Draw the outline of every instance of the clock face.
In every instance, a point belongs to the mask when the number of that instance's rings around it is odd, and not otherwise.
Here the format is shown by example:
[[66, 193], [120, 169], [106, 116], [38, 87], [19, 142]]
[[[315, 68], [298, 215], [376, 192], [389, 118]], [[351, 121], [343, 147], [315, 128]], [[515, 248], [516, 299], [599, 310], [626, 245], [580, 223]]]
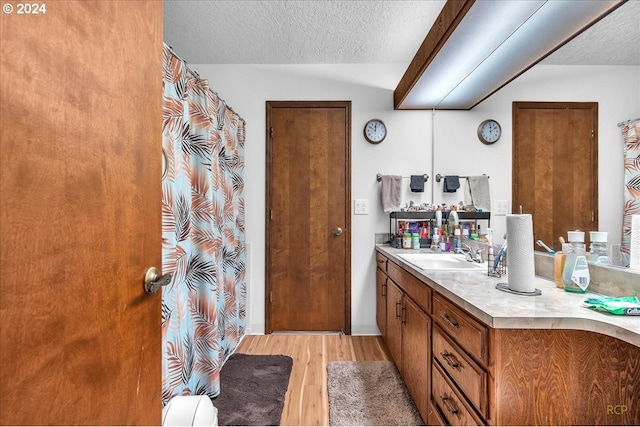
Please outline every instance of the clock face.
[[364, 128], [364, 136], [368, 142], [376, 144], [382, 142], [386, 136], [387, 131], [385, 124], [381, 120], [377, 119], [373, 119], [368, 121]]
[[481, 141], [485, 144], [492, 144], [496, 142], [500, 138], [501, 134], [501, 128], [498, 122], [494, 120], [484, 120], [480, 125], [478, 129], [478, 136]]

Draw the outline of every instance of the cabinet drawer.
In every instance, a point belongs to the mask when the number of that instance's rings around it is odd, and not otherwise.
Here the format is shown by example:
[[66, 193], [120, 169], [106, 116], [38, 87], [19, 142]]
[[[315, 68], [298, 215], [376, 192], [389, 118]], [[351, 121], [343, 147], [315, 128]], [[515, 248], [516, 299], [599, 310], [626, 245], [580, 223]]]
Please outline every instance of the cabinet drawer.
[[447, 424], [439, 409], [434, 405], [433, 401], [429, 401], [428, 407], [427, 422], [427, 426], [446, 426]]
[[431, 314], [431, 288], [409, 273], [404, 270], [393, 262], [387, 262], [387, 275], [396, 282], [408, 296], [420, 306], [426, 313]]
[[450, 337], [468, 353], [475, 358], [486, 365], [488, 362], [488, 328], [477, 321], [443, 297], [438, 294], [434, 294], [433, 299], [433, 318]]
[[477, 364], [457, 345], [447, 338], [445, 333], [437, 326], [433, 326], [433, 357], [438, 360], [446, 373], [450, 376], [461, 391], [484, 417], [488, 418], [487, 407], [488, 396], [487, 385], [487, 373]]
[[378, 252], [376, 252], [376, 262], [377, 268], [381, 269], [382, 271], [386, 273], [387, 271], [387, 264], [388, 260], [385, 256]]
[[437, 362], [433, 362], [432, 392], [432, 399], [441, 412], [446, 421], [449, 425], [462, 426], [474, 426], [483, 425], [483, 423], [464, 399], [458, 395], [454, 388], [441, 370]]

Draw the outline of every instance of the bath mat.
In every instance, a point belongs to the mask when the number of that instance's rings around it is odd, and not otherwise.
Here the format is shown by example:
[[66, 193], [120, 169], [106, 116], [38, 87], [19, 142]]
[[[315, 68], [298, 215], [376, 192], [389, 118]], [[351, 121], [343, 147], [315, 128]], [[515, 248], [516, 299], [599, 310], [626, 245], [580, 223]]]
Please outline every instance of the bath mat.
[[220, 372], [220, 395], [213, 400], [213, 404], [218, 410], [218, 425], [223, 426], [254, 425], [271, 426], [279, 425], [281, 417], [293, 362], [292, 357], [280, 355], [259, 355], [233, 354], [225, 363]]
[[425, 425], [410, 395], [393, 362], [387, 361], [362, 361], [360, 362], [329, 362], [328, 369], [329, 421], [330, 426], [356, 426], [393, 425], [414, 426]]

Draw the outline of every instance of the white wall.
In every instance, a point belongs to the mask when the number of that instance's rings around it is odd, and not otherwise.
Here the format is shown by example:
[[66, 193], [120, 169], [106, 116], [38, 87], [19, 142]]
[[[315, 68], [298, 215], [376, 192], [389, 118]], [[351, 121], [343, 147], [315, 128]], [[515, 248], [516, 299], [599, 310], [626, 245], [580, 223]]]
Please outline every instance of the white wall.
[[[393, 111], [393, 92], [407, 66], [402, 64], [342, 64], [338, 65], [191, 65], [247, 122], [245, 156], [246, 238], [252, 253], [248, 254], [248, 333], [261, 334], [265, 329], [265, 217], [265, 104], [267, 100], [352, 100], [352, 199], [369, 199], [370, 215], [352, 215], [352, 331], [354, 335], [379, 333], [375, 324], [375, 284], [374, 233], [388, 232], [388, 216], [381, 211], [380, 185], [375, 179], [376, 173], [409, 175], [427, 173], [431, 177], [423, 193], [411, 193], [407, 188], [403, 201], [446, 203], [462, 200], [462, 193], [442, 194], [441, 183], [435, 185], [435, 199], [430, 191], [436, 174], [475, 175], [485, 173], [490, 175], [491, 197], [494, 211], [496, 199], [511, 200], [511, 109], [513, 101], [594, 101], [599, 103], [599, 207], [601, 228], [611, 232], [610, 242], [620, 237], [622, 201], [622, 142], [616, 122], [640, 116], [640, 67], [590, 67], [540, 66], [535, 67], [471, 111]], [[500, 141], [490, 146], [481, 145], [476, 136], [477, 125], [486, 118], [494, 118], [502, 124], [503, 135]], [[384, 120], [389, 130], [387, 138], [381, 145], [368, 145], [361, 134], [366, 121], [375, 117]], [[505, 231], [504, 217], [492, 217], [492, 224], [499, 238]], [[432, 171], [431, 142], [435, 141], [435, 166]]]

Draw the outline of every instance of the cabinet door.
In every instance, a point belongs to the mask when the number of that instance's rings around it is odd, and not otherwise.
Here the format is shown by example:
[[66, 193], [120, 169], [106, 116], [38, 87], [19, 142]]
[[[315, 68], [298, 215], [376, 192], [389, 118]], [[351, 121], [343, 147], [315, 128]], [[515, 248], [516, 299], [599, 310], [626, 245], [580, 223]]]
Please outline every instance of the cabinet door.
[[376, 320], [377, 324], [382, 336], [386, 341], [387, 306], [387, 276], [383, 271], [378, 268], [376, 270]]
[[402, 310], [403, 336], [402, 348], [403, 368], [403, 377], [410, 393], [423, 419], [428, 420], [428, 403], [430, 395], [431, 337], [431, 319], [409, 298], [405, 296]]
[[387, 314], [386, 333], [387, 335], [386, 344], [399, 371], [402, 373], [402, 330], [401, 315], [403, 299], [404, 294], [401, 290], [391, 279], [387, 279]]

